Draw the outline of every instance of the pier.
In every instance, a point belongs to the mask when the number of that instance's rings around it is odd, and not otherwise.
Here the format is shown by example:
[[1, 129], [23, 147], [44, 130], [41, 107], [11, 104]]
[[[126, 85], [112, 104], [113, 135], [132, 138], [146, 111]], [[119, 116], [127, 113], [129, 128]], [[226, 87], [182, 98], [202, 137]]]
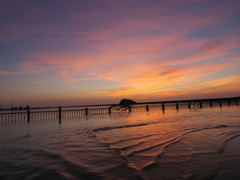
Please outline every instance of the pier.
[[[20, 110], [0, 109], [0, 122], [26, 122], [54, 119], [58, 119], [60, 123], [62, 119], [73, 118], [92, 115], [105, 114], [110, 114], [120, 112], [108, 107], [118, 104], [101, 104], [99, 105], [92, 105], [70, 106], [46, 107], [40, 107], [34, 108], [28, 107], [25, 109]], [[234, 105], [238, 106], [240, 99], [240, 97], [232, 97], [230, 98], [225, 98], [203, 99], [182, 100], [168, 101], [144, 102], [140, 102], [132, 105], [130, 109], [122, 112], [129, 112], [144, 111], [159, 110], [164, 112], [170, 106], [175, 109], [178, 110], [182, 108], [187, 108], [191, 109], [208, 107], [212, 108], [213, 107], [217, 107], [222, 108], [222, 106], [229, 106]]]

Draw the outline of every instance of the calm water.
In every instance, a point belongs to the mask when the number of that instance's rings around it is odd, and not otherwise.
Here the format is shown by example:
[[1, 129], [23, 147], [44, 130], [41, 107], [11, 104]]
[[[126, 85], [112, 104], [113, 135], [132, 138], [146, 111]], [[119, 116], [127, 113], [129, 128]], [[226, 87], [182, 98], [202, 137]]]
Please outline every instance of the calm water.
[[91, 116], [72, 119], [63, 119], [60, 125], [57, 120], [49, 120], [26, 123], [0, 123], [0, 179], [6, 180], [11, 179], [82, 179], [157, 179], [240, 179], [240, 106], [223, 106], [222, 108], [218, 107], [198, 109], [179, 109], [179, 112], [173, 108], [168, 109], [164, 112], [157, 110], [146, 112], [118, 113]]

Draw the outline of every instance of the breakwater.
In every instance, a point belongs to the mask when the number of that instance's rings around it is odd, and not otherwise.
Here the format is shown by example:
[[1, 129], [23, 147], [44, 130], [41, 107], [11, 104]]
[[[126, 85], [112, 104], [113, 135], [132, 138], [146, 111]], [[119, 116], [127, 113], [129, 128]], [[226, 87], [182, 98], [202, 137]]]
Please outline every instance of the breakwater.
[[149, 111], [155, 109], [164, 111], [169, 106], [173, 107], [177, 110], [183, 108], [187, 108], [191, 109], [194, 108], [213, 107], [219, 106], [220, 108], [223, 106], [239, 105], [240, 97], [233, 97], [229, 98], [223, 98], [201, 99], [181, 100], [167, 101], [143, 102], [137, 103], [129, 108], [125, 109], [119, 109], [119, 110], [109, 107], [116, 104], [108, 104], [92, 105], [70, 106], [46, 107], [35, 107], [33, 108], [29, 107], [23, 110], [0, 110], [0, 122], [13, 122], [11, 121], [23, 122], [27, 121], [28, 122], [39, 120], [58, 119], [60, 123], [62, 119], [69, 118], [75, 118], [83, 116], [93, 115], [100, 114], [109, 114], [119, 112], [145, 111]]

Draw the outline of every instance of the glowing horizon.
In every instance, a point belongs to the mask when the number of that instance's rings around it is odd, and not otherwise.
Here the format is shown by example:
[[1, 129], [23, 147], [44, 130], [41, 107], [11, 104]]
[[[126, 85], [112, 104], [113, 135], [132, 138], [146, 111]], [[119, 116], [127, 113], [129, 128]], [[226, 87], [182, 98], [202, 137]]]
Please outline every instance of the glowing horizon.
[[189, 0], [175, 1], [171, 0], [163, 1], [156, 0], [126, 1], [115, 1], [101, 0], [81, 1], [72, 0], [68, 2], [62, 1], [54, 2], [3, 0], [0, 4], [0, 14], [3, 20], [1, 24], [0, 37], [0, 52], [1, 62], [0, 71], [1, 93], [0, 100], [4, 107], [9, 107], [13, 97], [16, 106], [26, 106], [71, 105], [115, 103], [124, 98], [129, 98], [138, 101], [152, 101], [207, 98], [215, 98], [240, 96], [240, 18], [239, 14], [240, 4], [239, 0], [206, 1]]

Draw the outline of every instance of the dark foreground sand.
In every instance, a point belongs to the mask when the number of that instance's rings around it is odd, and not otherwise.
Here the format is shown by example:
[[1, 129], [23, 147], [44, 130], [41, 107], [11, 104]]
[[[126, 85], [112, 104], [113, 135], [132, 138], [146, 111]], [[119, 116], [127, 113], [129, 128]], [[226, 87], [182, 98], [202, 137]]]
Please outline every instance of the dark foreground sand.
[[227, 144], [223, 154], [222, 161], [220, 168], [220, 172], [214, 177], [214, 180], [225, 180], [229, 179], [234, 180], [239, 180], [240, 178], [240, 136], [230, 140]]

